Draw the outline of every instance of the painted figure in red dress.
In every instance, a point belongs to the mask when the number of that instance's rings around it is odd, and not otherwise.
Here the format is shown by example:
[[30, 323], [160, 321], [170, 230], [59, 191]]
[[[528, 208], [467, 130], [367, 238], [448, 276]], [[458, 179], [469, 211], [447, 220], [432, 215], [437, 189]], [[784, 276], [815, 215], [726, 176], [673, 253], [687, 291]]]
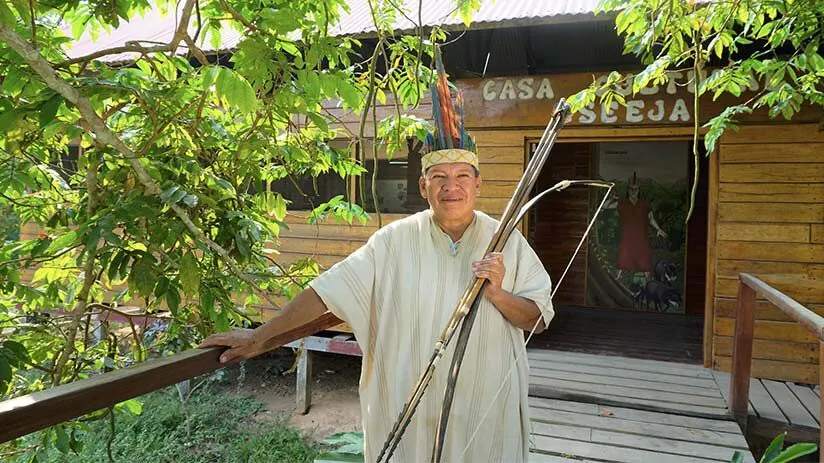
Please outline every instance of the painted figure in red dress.
[[621, 276], [623, 271], [636, 272], [644, 272], [646, 279], [649, 280], [652, 269], [652, 253], [648, 237], [648, 226], [651, 225], [656, 231], [657, 235], [666, 238], [667, 234], [659, 226], [655, 220], [651, 206], [647, 201], [639, 197], [640, 183], [634, 171], [628, 183], [627, 198], [623, 199], [613, 198], [604, 207], [608, 209], [616, 209], [619, 215], [621, 234], [618, 251], [617, 264], [618, 271], [617, 278]]

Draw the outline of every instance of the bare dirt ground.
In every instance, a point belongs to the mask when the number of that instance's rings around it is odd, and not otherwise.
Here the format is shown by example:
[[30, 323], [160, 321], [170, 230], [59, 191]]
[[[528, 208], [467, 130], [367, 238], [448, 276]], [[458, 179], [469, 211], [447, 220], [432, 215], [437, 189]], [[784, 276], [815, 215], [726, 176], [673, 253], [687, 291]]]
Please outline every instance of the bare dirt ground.
[[328, 435], [338, 432], [361, 431], [361, 418], [358, 391], [361, 362], [360, 357], [313, 352], [312, 405], [308, 413], [303, 415], [296, 412], [296, 371], [290, 371], [296, 359], [292, 349], [283, 348], [246, 362], [243, 368], [236, 366], [228, 369], [229, 381], [224, 387], [231, 388], [239, 393], [252, 395], [265, 406], [266, 411], [255, 417], [261, 420], [276, 420], [285, 419], [290, 426], [298, 429], [314, 441], [320, 442]]

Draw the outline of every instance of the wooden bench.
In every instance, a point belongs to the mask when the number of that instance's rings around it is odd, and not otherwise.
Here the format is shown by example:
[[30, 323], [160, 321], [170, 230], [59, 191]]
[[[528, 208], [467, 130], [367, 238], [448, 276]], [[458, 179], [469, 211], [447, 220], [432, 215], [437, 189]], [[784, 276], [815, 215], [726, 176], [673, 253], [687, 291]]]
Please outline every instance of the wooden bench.
[[296, 394], [296, 405], [299, 413], [306, 414], [311, 406], [312, 352], [324, 352], [354, 356], [362, 357], [362, 351], [351, 333], [319, 333], [290, 343], [283, 346], [299, 349], [297, 369]]

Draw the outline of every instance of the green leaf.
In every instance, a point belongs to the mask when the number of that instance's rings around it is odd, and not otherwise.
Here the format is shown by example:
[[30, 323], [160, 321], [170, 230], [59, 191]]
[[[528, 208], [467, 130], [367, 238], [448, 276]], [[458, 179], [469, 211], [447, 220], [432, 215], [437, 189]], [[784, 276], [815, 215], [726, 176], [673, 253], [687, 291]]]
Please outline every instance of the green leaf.
[[119, 404], [131, 413], [135, 415], [139, 415], [142, 413], [143, 409], [142, 403], [136, 399], [130, 399]]
[[338, 92], [341, 98], [344, 100], [345, 104], [352, 108], [358, 108], [360, 101], [360, 95], [357, 89], [354, 85], [349, 82], [345, 80], [339, 80], [337, 83]]
[[210, 316], [214, 313], [215, 309], [214, 302], [214, 296], [212, 292], [207, 290], [202, 292], [200, 300], [201, 304], [201, 308], [203, 309], [205, 315]]
[[31, 21], [31, 8], [27, 0], [11, 0], [12, 4], [14, 5], [24, 22], [28, 25]]
[[772, 462], [774, 458], [778, 456], [783, 446], [786, 433], [782, 433], [774, 438], [764, 453], [761, 461], [766, 463], [767, 462]]
[[313, 121], [314, 123], [320, 130], [325, 132], [329, 130], [328, 124], [324, 118], [316, 113], [312, 112], [307, 113], [307, 117]]
[[359, 432], [339, 432], [331, 435], [325, 438], [323, 442], [325, 444], [333, 447], [336, 452], [347, 454], [363, 455], [364, 441], [363, 433]]
[[170, 284], [166, 292], [165, 297], [169, 309], [173, 316], [178, 316], [178, 311], [180, 306], [181, 298], [180, 294], [176, 286]]
[[127, 276], [127, 272], [130, 260], [132, 260], [132, 256], [129, 254], [124, 252], [124, 257], [120, 263], [120, 265], [117, 271], [117, 279], [122, 280]]
[[221, 67], [215, 84], [218, 95], [226, 101], [231, 106], [237, 109], [243, 113], [249, 113], [255, 110], [257, 106], [257, 99], [254, 91], [248, 81], [243, 77], [230, 69]]
[[61, 95], [57, 94], [52, 97], [48, 100], [42, 105], [39, 120], [40, 128], [44, 127], [55, 119], [56, 114], [60, 106], [64, 100]]
[[63, 425], [56, 425], [54, 428], [56, 433], [55, 442], [55, 446], [61, 453], [65, 454], [70, 451], [69, 438], [65, 430]]
[[120, 266], [123, 262], [123, 260], [126, 256], [126, 253], [122, 251], [118, 251], [114, 256], [109, 264], [109, 270], [106, 274], [107, 277], [109, 277], [109, 281], [115, 281], [120, 279], [118, 272], [120, 270]]
[[184, 293], [190, 296], [196, 296], [200, 285], [200, 269], [197, 261], [195, 257], [191, 252], [187, 252], [180, 261], [180, 280], [182, 284]]
[[807, 455], [814, 453], [818, 448], [816, 444], [810, 443], [798, 443], [789, 447], [783, 451], [773, 459], [764, 463], [786, 463]]
[[170, 200], [173, 195], [181, 188], [180, 185], [172, 185], [166, 189], [161, 192], [160, 197], [164, 202], [171, 202]]
[[77, 239], [77, 232], [73, 230], [62, 234], [53, 241], [51, 243], [47, 249], [45, 254], [51, 254], [58, 251], [63, 249], [73, 244]]
[[7, 340], [2, 343], [2, 346], [6, 351], [5, 355], [8, 359], [11, 366], [18, 368], [25, 368], [26, 362], [30, 362], [30, 357], [27, 348], [22, 344], [18, 342], [10, 340]]
[[14, 14], [8, 6], [5, 1], [0, 1], [0, 22], [12, 28], [14, 28], [16, 24], [16, 18]]
[[11, 366], [8, 360], [4, 356], [0, 356], [0, 385], [4, 385], [2, 389], [5, 389], [5, 384], [11, 381], [12, 377], [12, 371]]
[[3, 112], [0, 116], [0, 132], [7, 132], [21, 119], [24, 114], [19, 111], [14, 109], [12, 110]]
[[739, 451], [735, 451], [732, 458], [730, 463], [743, 463], [744, 459], [744, 457], [743, 453]]
[[330, 74], [323, 73], [319, 75], [320, 83], [324, 96], [330, 98], [334, 98], [336, 95], [337, 82], [337, 78]]
[[195, 207], [198, 203], [198, 197], [194, 195], [189, 194], [185, 196], [184, 196], [182, 202], [191, 208]]
[[140, 295], [145, 297], [151, 294], [157, 280], [157, 276], [155, 272], [153, 261], [153, 257], [145, 255], [138, 260], [134, 264], [129, 275], [129, 282], [131, 287]]

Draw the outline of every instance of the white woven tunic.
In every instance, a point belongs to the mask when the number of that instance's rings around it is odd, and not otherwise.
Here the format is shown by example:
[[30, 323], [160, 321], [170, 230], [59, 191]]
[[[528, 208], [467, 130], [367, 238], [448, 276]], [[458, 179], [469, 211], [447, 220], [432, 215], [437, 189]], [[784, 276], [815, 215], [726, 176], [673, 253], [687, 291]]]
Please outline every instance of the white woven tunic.
[[[310, 283], [332, 313], [350, 324], [364, 355], [359, 387], [365, 443], [365, 462], [375, 461], [386, 438], [432, 353], [434, 345], [473, 275], [471, 265], [473, 261], [481, 260], [499, 222], [476, 210], [474, 220], [456, 245], [432, 220], [431, 211], [427, 210], [392, 223], [375, 233], [365, 245]], [[485, 297], [479, 309], [461, 368], [448, 425], [443, 458], [444, 462], [518, 462], [527, 460], [529, 432], [527, 359], [524, 351], [524, 332], [507, 321]], [[397, 462], [425, 462], [430, 460], [449, 367], [457, 338], [457, 332], [392, 459]], [[551, 281], [541, 262], [520, 233], [515, 230], [504, 249], [505, 275], [502, 289], [536, 302], [547, 325], [554, 315], [550, 299]]]

